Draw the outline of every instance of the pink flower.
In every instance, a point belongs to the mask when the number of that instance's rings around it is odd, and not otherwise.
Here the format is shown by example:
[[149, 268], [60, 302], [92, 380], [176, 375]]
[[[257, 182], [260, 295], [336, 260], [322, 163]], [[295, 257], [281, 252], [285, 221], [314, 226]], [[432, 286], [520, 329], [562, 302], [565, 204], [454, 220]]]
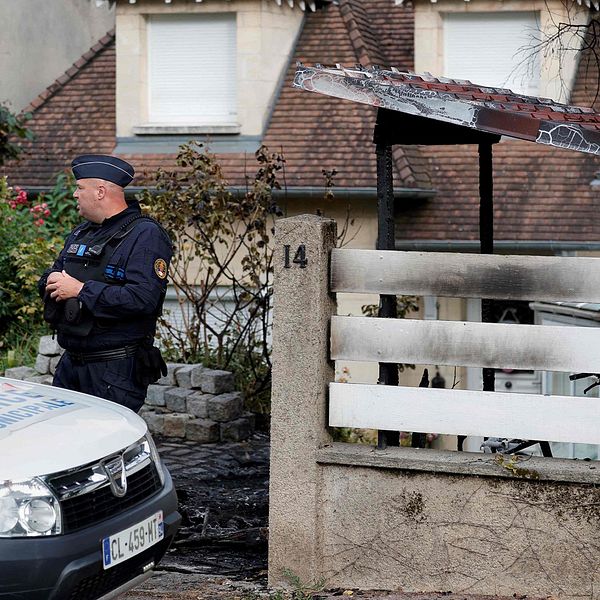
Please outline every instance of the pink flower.
[[45, 217], [46, 216], [49, 216], [51, 214], [50, 211], [51, 210], [45, 209], [43, 213]]
[[30, 213], [37, 215], [41, 214], [42, 213], [46, 215], [50, 214], [50, 212], [47, 208], [45, 209], [43, 205], [37, 205], [34, 206], [30, 209]]

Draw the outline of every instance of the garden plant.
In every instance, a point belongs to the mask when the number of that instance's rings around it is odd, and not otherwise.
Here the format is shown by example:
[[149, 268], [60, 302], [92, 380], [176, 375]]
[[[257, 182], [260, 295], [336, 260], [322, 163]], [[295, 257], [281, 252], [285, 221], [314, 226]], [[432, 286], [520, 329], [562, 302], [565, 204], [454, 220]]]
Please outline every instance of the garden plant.
[[159, 171], [139, 198], [146, 212], [161, 222], [176, 243], [170, 270], [170, 278], [181, 310], [162, 319], [159, 335], [161, 345], [170, 359], [187, 362], [200, 362], [210, 367], [233, 371], [246, 398], [246, 407], [259, 413], [268, 413], [271, 366], [270, 354], [273, 260], [272, 238], [275, 219], [283, 214], [273, 198], [273, 191], [281, 187], [276, 175], [284, 168], [283, 156], [261, 147], [256, 153], [256, 171], [247, 177], [247, 186], [244, 192], [234, 193], [228, 185], [217, 160], [199, 144], [190, 143], [182, 146], [177, 157], [175, 169]]

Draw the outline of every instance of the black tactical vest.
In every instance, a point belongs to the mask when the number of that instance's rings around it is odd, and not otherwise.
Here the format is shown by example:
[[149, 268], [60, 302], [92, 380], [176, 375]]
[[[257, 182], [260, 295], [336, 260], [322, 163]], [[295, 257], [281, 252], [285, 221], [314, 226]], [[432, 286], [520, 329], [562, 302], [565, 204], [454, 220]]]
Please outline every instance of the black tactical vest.
[[[72, 243], [67, 247], [63, 262], [64, 269], [66, 273], [82, 282], [91, 281], [98, 281], [114, 285], [123, 285], [127, 280], [120, 281], [114, 278], [108, 278], [106, 271], [116, 250], [120, 244], [135, 228], [142, 220], [156, 222], [149, 217], [138, 214], [131, 217], [115, 231], [114, 228], [109, 228], [103, 235], [99, 235], [98, 229], [93, 227], [83, 227], [80, 235], [75, 237]], [[95, 325], [104, 325], [113, 327], [119, 324], [119, 320], [113, 319], [95, 319], [91, 312], [80, 302], [80, 314], [76, 323], [67, 323], [63, 316], [57, 326], [58, 333], [77, 336], [87, 336]], [[159, 304], [158, 315], [143, 317], [152, 322], [162, 311], [162, 299]]]

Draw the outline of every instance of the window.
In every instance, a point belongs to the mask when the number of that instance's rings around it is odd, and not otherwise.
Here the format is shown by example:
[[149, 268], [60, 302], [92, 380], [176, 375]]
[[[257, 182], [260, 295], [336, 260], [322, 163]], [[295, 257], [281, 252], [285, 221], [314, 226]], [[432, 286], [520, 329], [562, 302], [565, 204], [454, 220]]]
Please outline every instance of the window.
[[149, 124], [190, 126], [197, 125], [232, 126], [237, 124], [236, 71], [236, 13], [224, 14], [178, 15], [151, 16], [148, 23], [149, 81]]
[[529, 95], [538, 95], [540, 86], [540, 62], [538, 56], [530, 57], [532, 43], [539, 31], [538, 13], [534, 12], [509, 12], [505, 13], [452, 13], [444, 15], [444, 76], [456, 79], [465, 79], [484, 86], [509, 88], [518, 93]]

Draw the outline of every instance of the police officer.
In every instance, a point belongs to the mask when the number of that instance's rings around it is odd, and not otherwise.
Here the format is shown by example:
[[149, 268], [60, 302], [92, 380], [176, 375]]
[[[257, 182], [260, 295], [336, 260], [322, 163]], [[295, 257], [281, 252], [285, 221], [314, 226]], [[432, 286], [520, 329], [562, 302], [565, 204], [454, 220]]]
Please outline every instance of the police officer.
[[134, 169], [130, 164], [114, 156], [84, 155], [73, 159], [71, 167], [78, 186], [73, 196], [77, 200], [79, 213], [85, 220], [70, 233], [62, 250], [52, 266], [44, 272], [38, 283], [40, 293], [44, 299], [44, 316], [58, 332], [58, 342], [66, 350], [56, 369], [52, 385], [104, 397], [138, 412], [144, 401], [148, 384], [157, 380], [166, 368], [158, 350], [153, 345], [157, 319], [160, 314], [166, 290], [168, 269], [173, 247], [168, 236], [156, 221], [142, 215], [138, 202], [127, 205], [123, 189], [134, 179]]

